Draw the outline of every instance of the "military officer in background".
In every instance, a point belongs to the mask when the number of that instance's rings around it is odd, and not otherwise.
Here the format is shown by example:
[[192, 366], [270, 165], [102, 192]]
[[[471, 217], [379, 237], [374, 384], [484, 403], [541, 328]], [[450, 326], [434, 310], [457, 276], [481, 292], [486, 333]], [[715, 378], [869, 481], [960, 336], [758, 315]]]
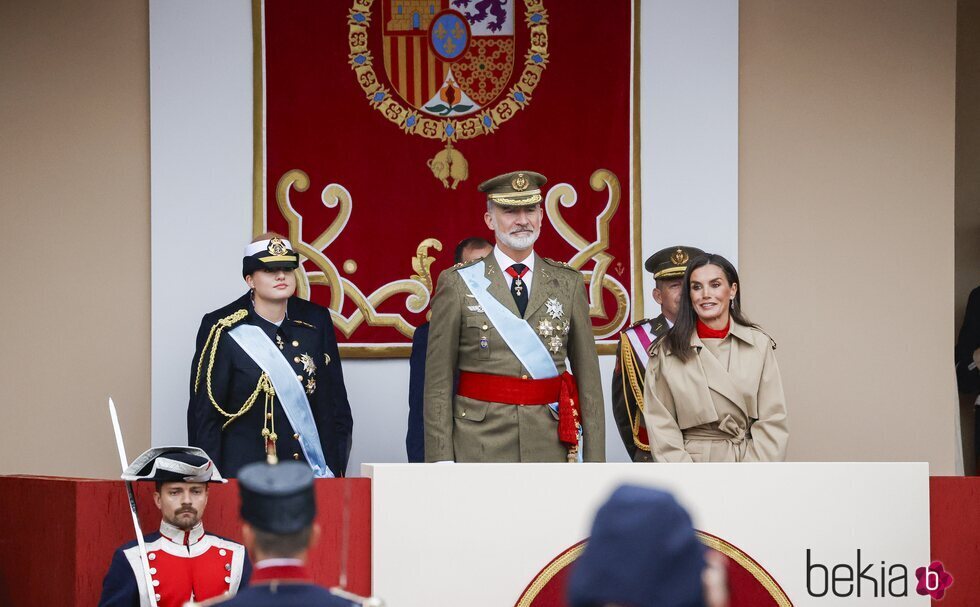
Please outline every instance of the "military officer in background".
[[[485, 222], [495, 235], [494, 252], [483, 259], [449, 268], [440, 275], [432, 304], [424, 393], [425, 461], [492, 462], [605, 461], [604, 413], [597, 357], [583, 275], [566, 264], [541, 257], [533, 249], [543, 220], [542, 190], [547, 178], [532, 171], [519, 171], [492, 178], [478, 187], [487, 196]], [[454, 391], [453, 378], [458, 371], [458, 385]], [[566, 358], [576, 375], [567, 372]]]
[[656, 343], [669, 329], [673, 324], [679, 308], [684, 276], [689, 259], [704, 253], [701, 249], [687, 246], [673, 246], [658, 251], [645, 261], [645, 269], [654, 275], [656, 285], [653, 291], [654, 300], [661, 306], [661, 314], [653, 319], [643, 319], [621, 333], [612, 380], [612, 405], [614, 417], [625, 447], [634, 462], [652, 462], [648, 436], [643, 417], [644, 378], [648, 359]]
[[[231, 607], [347, 607], [357, 604], [313, 583], [307, 560], [308, 551], [318, 538], [321, 528], [315, 523], [316, 507], [312, 473], [308, 466], [287, 461], [277, 465], [260, 462], [247, 465], [240, 472], [238, 480], [241, 497], [242, 538], [255, 562], [255, 569], [249, 586], [241, 590], [235, 597], [206, 601], [200, 607], [219, 605]], [[382, 604], [369, 599], [363, 604]]]
[[[208, 483], [226, 483], [217, 469], [201, 449], [189, 447], [164, 447], [150, 449], [135, 459], [122, 475], [123, 480], [156, 482], [154, 501], [162, 516], [159, 531], [144, 536], [151, 581], [158, 607], [180, 607], [190, 600], [232, 595], [249, 581], [251, 566], [243, 545], [205, 532], [202, 520], [208, 501]], [[133, 540], [115, 551], [103, 583], [99, 607], [142, 607], [150, 604], [146, 581], [137, 541]]]
[[352, 419], [330, 310], [295, 296], [299, 257], [288, 240], [274, 233], [260, 236], [244, 249], [242, 274], [250, 292], [202, 318], [192, 369], [187, 419], [189, 443], [204, 449], [228, 477], [235, 477], [242, 466], [254, 461], [288, 459], [307, 462], [319, 477], [342, 476], [345, 472], [351, 447]]

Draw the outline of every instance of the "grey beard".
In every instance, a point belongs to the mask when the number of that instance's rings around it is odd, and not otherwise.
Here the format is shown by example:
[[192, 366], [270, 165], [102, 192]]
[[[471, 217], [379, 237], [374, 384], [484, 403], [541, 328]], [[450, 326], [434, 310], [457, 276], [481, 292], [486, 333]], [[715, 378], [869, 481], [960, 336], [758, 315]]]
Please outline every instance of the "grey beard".
[[534, 231], [531, 235], [523, 237], [517, 237], [503, 232], [499, 230], [495, 230], [495, 235], [497, 240], [512, 249], [522, 251], [532, 247], [540, 234], [540, 230]]

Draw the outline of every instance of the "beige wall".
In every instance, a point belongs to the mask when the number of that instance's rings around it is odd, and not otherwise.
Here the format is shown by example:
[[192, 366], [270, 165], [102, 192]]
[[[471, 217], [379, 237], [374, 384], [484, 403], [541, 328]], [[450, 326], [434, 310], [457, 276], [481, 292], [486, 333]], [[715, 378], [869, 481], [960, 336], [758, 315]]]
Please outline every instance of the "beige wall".
[[0, 347], [0, 400], [3, 420], [0, 444], [0, 472], [92, 476], [118, 476], [119, 466], [105, 400], [111, 392], [120, 408], [130, 457], [149, 446], [149, 190], [148, 4], [131, 0], [76, 2], [65, 0], [0, 2], [0, 254], [5, 266], [0, 309], [4, 325]]
[[775, 336], [791, 415], [790, 460], [928, 460], [933, 474], [953, 474], [956, 444], [952, 354], [953, 297], [954, 123], [956, 6], [953, 0], [822, 0], [818, 1], [742, 0], [740, 12], [740, 259], [747, 311]]
[[[793, 460], [929, 460], [934, 474], [952, 473], [954, 457], [952, 368], [953, 284], [953, 144], [955, 5], [953, 1], [741, 0], [740, 255], [746, 309], [775, 336], [790, 405], [793, 435], [790, 454]], [[5, 435], [0, 444], [0, 471], [111, 477], [118, 471], [104, 400], [110, 391], [121, 407], [130, 456], [149, 446], [149, 300], [148, 17], [145, 3], [122, 0], [87, 3], [45, 1], [0, 4], [0, 255], [9, 262], [0, 315], [7, 320], [0, 346], [0, 369]]]

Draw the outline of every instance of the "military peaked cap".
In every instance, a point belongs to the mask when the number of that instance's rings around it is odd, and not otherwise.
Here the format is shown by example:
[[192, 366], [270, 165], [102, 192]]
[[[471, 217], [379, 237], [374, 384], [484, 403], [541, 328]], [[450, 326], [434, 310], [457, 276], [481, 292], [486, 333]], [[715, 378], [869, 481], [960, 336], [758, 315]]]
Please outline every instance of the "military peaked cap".
[[686, 271], [689, 260], [705, 253], [700, 248], [687, 246], [672, 246], [658, 251], [646, 260], [645, 269], [654, 275], [655, 279], [666, 279], [683, 277]]
[[299, 258], [289, 241], [278, 237], [251, 243], [245, 247], [243, 253], [243, 276], [247, 276], [259, 270], [295, 270], [299, 264]]
[[547, 182], [547, 178], [539, 173], [531, 171], [515, 171], [498, 176], [485, 181], [478, 186], [479, 191], [487, 194], [488, 199], [498, 205], [507, 207], [528, 206], [540, 203], [542, 199], [542, 188]]

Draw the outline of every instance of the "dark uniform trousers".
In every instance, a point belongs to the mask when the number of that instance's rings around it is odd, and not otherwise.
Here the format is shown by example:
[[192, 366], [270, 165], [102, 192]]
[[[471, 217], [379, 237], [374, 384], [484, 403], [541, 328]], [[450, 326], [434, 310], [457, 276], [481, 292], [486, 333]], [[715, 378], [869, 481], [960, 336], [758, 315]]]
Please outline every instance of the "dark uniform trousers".
[[[198, 333], [190, 380], [190, 398], [187, 415], [188, 444], [204, 449], [224, 476], [235, 477], [242, 465], [266, 459], [266, 449], [262, 431], [266, 426], [265, 394], [257, 389], [263, 371], [227, 333], [236, 326], [245, 323], [260, 327], [279, 348], [305, 389], [327, 465], [338, 478], [345, 473], [351, 447], [352, 421], [334, 329], [329, 310], [316, 304], [294, 297], [288, 301], [286, 318], [278, 327], [257, 315], [247, 294], [234, 302], [205, 316]], [[276, 395], [269, 427], [278, 437], [276, 449], [278, 458], [306, 461], [297, 435]], [[240, 311], [241, 318], [233, 322], [229, 317]], [[218, 407], [228, 414], [237, 416], [232, 419], [219, 411]]]
[[[643, 415], [644, 380], [646, 371], [645, 362], [654, 346], [669, 331], [669, 326], [663, 314], [651, 320], [641, 320], [620, 334], [620, 342], [617, 347], [616, 362], [612, 379], [612, 411], [623, 443], [631, 459], [636, 462], [653, 462]], [[643, 340], [635, 335], [630, 339], [629, 332], [643, 332]], [[650, 346], [643, 347], [648, 341]]]

